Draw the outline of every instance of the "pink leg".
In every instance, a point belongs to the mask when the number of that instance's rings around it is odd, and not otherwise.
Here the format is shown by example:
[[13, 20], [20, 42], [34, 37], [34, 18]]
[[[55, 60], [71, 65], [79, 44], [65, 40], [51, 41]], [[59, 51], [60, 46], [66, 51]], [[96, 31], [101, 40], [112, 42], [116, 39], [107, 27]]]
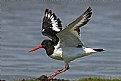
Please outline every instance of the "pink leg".
[[69, 66], [65, 66], [63, 69], [59, 70], [58, 70], [49, 76], [48, 77], [48, 78], [52, 78], [59, 74], [64, 72], [68, 70], [69, 68]]

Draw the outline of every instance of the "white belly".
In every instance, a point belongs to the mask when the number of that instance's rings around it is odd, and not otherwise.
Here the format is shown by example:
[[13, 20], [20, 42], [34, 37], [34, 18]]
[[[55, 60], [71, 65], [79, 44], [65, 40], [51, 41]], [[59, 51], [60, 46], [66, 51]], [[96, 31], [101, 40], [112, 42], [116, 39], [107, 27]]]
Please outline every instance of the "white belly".
[[57, 60], [63, 60], [63, 57], [62, 48], [58, 48], [60, 49], [55, 49], [53, 53], [50, 57]]
[[67, 62], [69, 62], [81, 57], [83, 57], [91, 54], [92, 53], [88, 54], [90, 53], [85, 53], [85, 50], [84, 52], [83, 48], [69, 47], [64, 47], [66, 48], [61, 49], [63, 48], [56, 49], [52, 55], [50, 57], [57, 60], [63, 60]]

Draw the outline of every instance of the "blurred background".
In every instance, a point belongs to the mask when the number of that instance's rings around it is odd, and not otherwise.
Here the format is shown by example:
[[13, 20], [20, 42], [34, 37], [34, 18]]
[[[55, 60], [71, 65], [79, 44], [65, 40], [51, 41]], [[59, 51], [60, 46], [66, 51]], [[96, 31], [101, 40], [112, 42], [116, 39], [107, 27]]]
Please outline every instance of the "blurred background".
[[112, 78], [116, 78], [121, 77], [121, 1], [119, 0], [0, 0], [0, 79], [4, 79], [11, 80], [13, 79], [34, 78], [38, 77], [44, 74], [48, 75], [59, 69], [63, 69], [63, 62], [51, 59], [52, 58], [47, 57], [47, 56], [44, 49], [41, 49], [32, 53], [29, 53], [28, 50], [40, 44], [43, 39], [47, 39], [47, 37], [42, 36], [41, 32], [42, 20], [44, 12], [46, 8], [52, 9], [61, 20], [64, 28], [67, 25], [82, 14], [89, 6], [92, 7], [93, 14], [92, 15], [90, 22], [82, 28], [81, 37], [86, 47], [102, 48], [106, 50], [105, 51], [100, 53], [96, 53], [92, 55], [79, 59], [75, 60], [75, 61], [70, 63], [70, 70], [64, 73], [57, 76], [56, 78], [73, 79], [78, 79], [84, 77], [95, 77]]

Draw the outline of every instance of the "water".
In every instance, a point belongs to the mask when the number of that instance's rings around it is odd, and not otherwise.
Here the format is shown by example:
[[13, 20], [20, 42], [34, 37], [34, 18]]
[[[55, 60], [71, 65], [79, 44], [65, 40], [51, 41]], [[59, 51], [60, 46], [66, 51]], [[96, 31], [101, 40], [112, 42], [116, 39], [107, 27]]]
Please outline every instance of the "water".
[[63, 62], [57, 61], [50, 58], [46, 55], [44, 50], [42, 49], [32, 53], [30, 53], [27, 51], [38, 45], [42, 40], [48, 38], [41, 35], [41, 27], [42, 19], [44, 12], [45, 8], [48, 8], [53, 10], [62, 21], [64, 27], [80, 15], [89, 6], [91, 6], [93, 10], [93, 14], [89, 23], [82, 28], [82, 39], [86, 46], [91, 47], [97, 47], [104, 48], [105, 52], [93, 54], [93, 55], [78, 59], [70, 64], [70, 70], [64, 73], [57, 76], [57, 78], [74, 79], [78, 79], [82, 77], [97, 77], [112, 78], [121, 77], [121, 42], [120, 44], [121, 38], [121, 12], [120, 8], [121, 8], [120, 0], [99, 0], [101, 1], [95, 0], [90, 0], [92, 1], [84, 0], [75, 0], [77, 1], [72, 0], [68, 1], [69, 0], [16, 0], [0, 0], [0, 79], [6, 79], [10, 80], [14, 79], [33, 78], [38, 77], [41, 75], [46, 74], [50, 74], [59, 69], [63, 68]]

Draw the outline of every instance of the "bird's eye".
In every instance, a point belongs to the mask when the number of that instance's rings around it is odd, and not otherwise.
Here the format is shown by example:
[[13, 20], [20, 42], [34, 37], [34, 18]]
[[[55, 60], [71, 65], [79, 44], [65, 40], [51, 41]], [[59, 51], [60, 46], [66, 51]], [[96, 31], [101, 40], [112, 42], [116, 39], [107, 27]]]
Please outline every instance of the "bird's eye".
[[45, 40], [44, 43], [45, 44], [46, 44]]

